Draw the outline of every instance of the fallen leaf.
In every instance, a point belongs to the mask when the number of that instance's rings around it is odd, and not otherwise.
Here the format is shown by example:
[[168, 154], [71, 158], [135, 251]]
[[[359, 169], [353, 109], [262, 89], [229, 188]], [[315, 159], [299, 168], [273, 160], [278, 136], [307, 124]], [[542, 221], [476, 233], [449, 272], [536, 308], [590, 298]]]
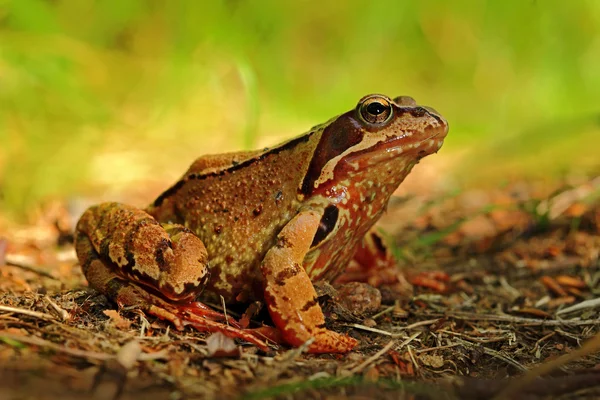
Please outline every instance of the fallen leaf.
[[236, 345], [234, 340], [220, 332], [215, 332], [209, 336], [206, 340], [206, 344], [208, 349], [208, 357], [239, 357], [241, 353], [240, 348]]
[[586, 289], [587, 287], [586, 283], [580, 278], [566, 275], [561, 275], [556, 277], [556, 282], [563, 286], [571, 287], [581, 289]]
[[562, 297], [566, 297], [568, 295], [566, 291], [556, 282], [556, 280], [549, 276], [544, 276], [540, 278], [540, 282], [551, 292], [558, 296]]
[[439, 368], [443, 367], [444, 363], [444, 360], [442, 356], [436, 355], [424, 354], [419, 357], [419, 361], [423, 364], [430, 367], [438, 369]]
[[104, 310], [103, 312], [108, 318], [109, 316], [109, 323], [113, 326], [117, 328], [117, 329], [126, 330], [130, 328], [132, 323], [131, 321], [124, 318], [115, 310]]

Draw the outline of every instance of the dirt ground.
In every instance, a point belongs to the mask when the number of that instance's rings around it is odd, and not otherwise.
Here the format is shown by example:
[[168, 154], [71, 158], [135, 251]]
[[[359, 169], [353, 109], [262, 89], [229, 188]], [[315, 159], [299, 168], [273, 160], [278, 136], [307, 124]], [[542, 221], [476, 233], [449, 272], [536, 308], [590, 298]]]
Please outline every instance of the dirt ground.
[[119, 309], [103, 296], [88, 288], [76, 261], [68, 233], [75, 212], [59, 202], [48, 204], [31, 214], [30, 223], [19, 227], [0, 216], [0, 399], [68, 399], [83, 398], [108, 399], [285, 398], [480, 399], [495, 398], [600, 398], [600, 197], [600, 177], [581, 177], [560, 182], [522, 182], [497, 189], [473, 189], [452, 193], [394, 198], [380, 225], [394, 241], [399, 264], [408, 277], [431, 270], [433, 280], [422, 279], [410, 297], [395, 300], [383, 291], [384, 304], [360, 314], [349, 301], [341, 301], [331, 286], [319, 285], [329, 328], [356, 337], [361, 344], [348, 355], [308, 355], [300, 349], [273, 346], [269, 352], [215, 334], [211, 336], [188, 329], [181, 331], [136, 309]]

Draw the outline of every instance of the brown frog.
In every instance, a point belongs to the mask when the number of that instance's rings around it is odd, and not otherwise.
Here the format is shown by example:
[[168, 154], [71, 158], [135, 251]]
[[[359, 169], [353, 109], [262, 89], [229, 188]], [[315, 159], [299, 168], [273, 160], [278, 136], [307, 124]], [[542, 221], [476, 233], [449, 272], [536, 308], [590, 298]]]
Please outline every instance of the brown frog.
[[[105, 203], [89, 208], [79, 220], [76, 231], [76, 251], [89, 284], [121, 305], [139, 306], [149, 313], [171, 321], [179, 327], [189, 324], [202, 331], [221, 331], [230, 336], [243, 338], [265, 349], [264, 334], [297, 347], [313, 337], [310, 352], [348, 352], [358, 343], [351, 337], [328, 330], [312, 282], [320, 280], [333, 281], [352, 260], [368, 270], [384, 264], [395, 270], [394, 260], [371, 228], [384, 212], [390, 196], [420, 159], [439, 150], [448, 131], [448, 123], [433, 109], [417, 105], [412, 98], [403, 96], [392, 99], [376, 94], [362, 98], [355, 108], [311, 129], [308, 133], [269, 149], [204, 156], [196, 160], [182, 178], [144, 210], [117, 203]], [[243, 329], [234, 321], [205, 306], [197, 299], [214, 300], [222, 298], [228, 303], [247, 303], [258, 300], [265, 302], [277, 331]]]

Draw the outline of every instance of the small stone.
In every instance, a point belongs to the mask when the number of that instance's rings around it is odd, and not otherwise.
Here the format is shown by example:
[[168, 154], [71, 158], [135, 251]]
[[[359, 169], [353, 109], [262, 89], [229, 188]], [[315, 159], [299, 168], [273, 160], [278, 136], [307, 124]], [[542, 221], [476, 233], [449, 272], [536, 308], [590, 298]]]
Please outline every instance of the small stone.
[[361, 315], [375, 313], [379, 308], [381, 304], [381, 294], [379, 290], [365, 283], [357, 282], [351, 282], [342, 285], [336, 289], [338, 290], [335, 300], [341, 304], [353, 313]]
[[369, 327], [374, 327], [378, 324], [377, 323], [374, 319], [370, 318], [367, 318], [362, 321], [362, 325]]

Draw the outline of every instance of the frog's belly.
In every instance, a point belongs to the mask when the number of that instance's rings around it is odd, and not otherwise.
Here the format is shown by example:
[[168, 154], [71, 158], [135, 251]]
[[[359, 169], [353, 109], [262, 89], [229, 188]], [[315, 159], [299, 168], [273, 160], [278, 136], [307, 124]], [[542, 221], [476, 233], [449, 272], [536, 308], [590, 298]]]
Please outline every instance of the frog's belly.
[[263, 296], [263, 279], [260, 267], [260, 262], [244, 264], [224, 263], [221, 257], [216, 257], [209, 262], [210, 268], [210, 277], [205, 289], [201, 296], [202, 299], [219, 302], [220, 304], [222, 296], [226, 303], [230, 304], [235, 303], [247, 303], [258, 300], [262, 300]]
[[[220, 300], [220, 295], [229, 303], [239, 302], [245, 303], [263, 299], [263, 279], [260, 267], [262, 261], [270, 248], [276, 243], [277, 235], [290, 219], [297, 211], [297, 206], [287, 205], [286, 209], [280, 210], [276, 218], [260, 214], [252, 218], [247, 217], [229, 218], [210, 216], [193, 216], [188, 220], [200, 222], [187, 224], [203, 242], [208, 252], [210, 276], [207, 286], [202, 294], [202, 298]], [[227, 215], [243, 215], [241, 211], [231, 206]]]

